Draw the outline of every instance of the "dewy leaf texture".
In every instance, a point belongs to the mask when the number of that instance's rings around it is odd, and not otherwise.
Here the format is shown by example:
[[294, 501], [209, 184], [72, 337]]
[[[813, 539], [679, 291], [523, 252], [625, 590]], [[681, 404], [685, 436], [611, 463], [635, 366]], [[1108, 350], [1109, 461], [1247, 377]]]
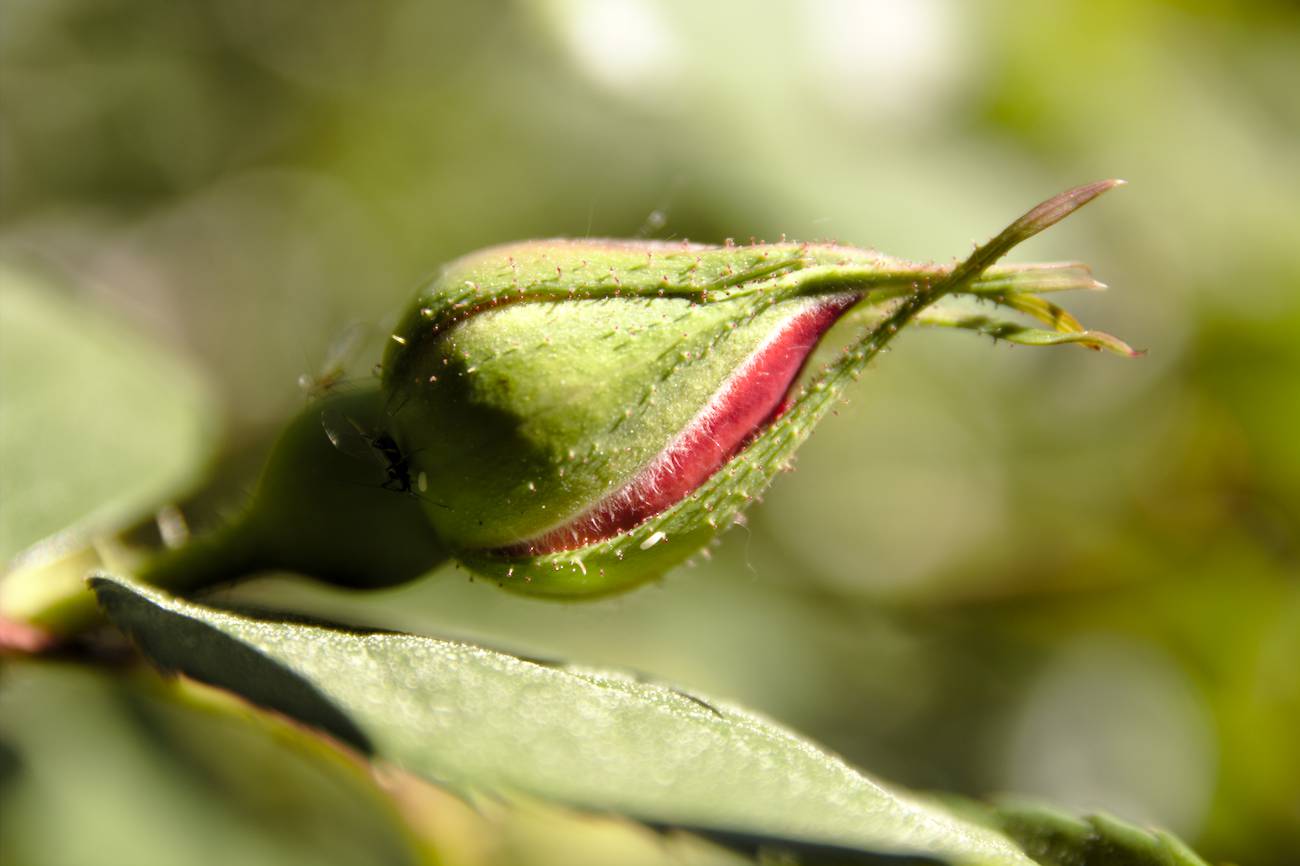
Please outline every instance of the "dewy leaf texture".
[[349, 720], [361, 737], [332, 728], [345, 741], [467, 795], [531, 795], [590, 810], [620, 813], [654, 825], [686, 827], [730, 838], [975, 864], [1033, 864], [1032, 860], [1000, 833], [877, 783], [813, 744], [752, 713], [618, 673], [537, 663], [467, 644], [394, 633], [359, 634], [313, 626], [250, 619], [169, 598], [158, 592], [103, 575], [92, 582], [110, 619], [131, 634], [156, 663], [228, 689], [321, 727], [320, 703], [276, 700], [279, 691], [312, 691]]
[[1205, 866], [1191, 851], [1167, 833], [1139, 829], [1107, 817], [1077, 819], [1043, 807], [1019, 805], [950, 808], [876, 782], [808, 741], [751, 712], [621, 673], [533, 661], [465, 643], [397, 633], [362, 633], [311, 625], [254, 619], [167, 597], [157, 590], [105, 575], [91, 581], [109, 618], [131, 635], [156, 664], [223, 688], [328, 732], [372, 757], [390, 761], [469, 797], [527, 795], [590, 811], [619, 813], [655, 826], [684, 828], [741, 846], [787, 848], [840, 862], [995, 864]]

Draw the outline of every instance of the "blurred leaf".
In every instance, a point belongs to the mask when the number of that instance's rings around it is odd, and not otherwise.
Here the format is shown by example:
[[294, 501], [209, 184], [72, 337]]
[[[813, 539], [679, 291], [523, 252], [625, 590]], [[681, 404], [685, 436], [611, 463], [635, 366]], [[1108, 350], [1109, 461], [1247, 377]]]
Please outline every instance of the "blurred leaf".
[[995, 823], [1046, 866], [1137, 866], [1141, 864], [1160, 864], [1164, 866], [1205, 866], [1205, 862], [1177, 839], [1160, 830], [1145, 830], [1104, 815], [1076, 818], [1041, 806], [1009, 804], [994, 809]]
[[[580, 811], [537, 800], [514, 799], [509, 803], [480, 800], [472, 804], [433, 783], [387, 764], [378, 765], [375, 774], [438, 864], [450, 866], [607, 866], [614, 863], [641, 866], [738, 866], [754, 862], [741, 852], [729, 850], [689, 832], [655, 829], [621, 816]], [[188, 681], [195, 688], [207, 688]]]
[[260, 723], [260, 716], [228, 699], [223, 703], [199, 699], [190, 686], [162, 683], [154, 675], [126, 676], [65, 664], [19, 661], [4, 665], [0, 702], [0, 748], [9, 757], [0, 775], [0, 862], [13, 866], [168, 864], [172, 866], [257, 866], [405, 864], [417, 862], [399, 814], [361, 767], [301, 728]]
[[330, 730], [344, 740], [467, 794], [525, 792], [581, 808], [625, 814], [654, 825], [688, 827], [742, 845], [774, 843], [847, 853], [928, 856], [952, 862], [1033, 863], [998, 834], [879, 785], [806, 741], [754, 715], [622, 675], [534, 662], [464, 644], [393, 633], [359, 634], [313, 626], [253, 620], [189, 604], [105, 576], [92, 581], [110, 618], [132, 634], [155, 661]]
[[183, 363], [100, 311], [90, 299], [72, 294], [56, 281], [0, 261], [0, 377], [4, 390], [4, 411], [0, 413], [0, 481], [5, 508], [0, 509], [0, 560], [7, 560], [26, 547], [56, 532], [106, 527], [148, 511], [192, 482], [214, 439], [214, 414], [202, 386]]

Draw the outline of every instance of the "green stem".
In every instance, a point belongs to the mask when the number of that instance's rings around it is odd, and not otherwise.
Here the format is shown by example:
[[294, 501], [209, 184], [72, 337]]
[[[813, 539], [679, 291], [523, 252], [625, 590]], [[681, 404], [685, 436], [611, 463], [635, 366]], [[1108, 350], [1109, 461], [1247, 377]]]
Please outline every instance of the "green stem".
[[266, 567], [258, 535], [253, 531], [251, 522], [244, 520], [201, 535], [176, 548], [165, 550], [147, 561], [136, 573], [137, 578], [144, 583], [162, 588], [177, 594], [190, 593]]
[[232, 524], [186, 541], [183, 545], [170, 549], [150, 549], [134, 540], [143, 524], [87, 541], [56, 539], [36, 550], [0, 579], [0, 649], [40, 649], [58, 643], [60, 639], [98, 625], [101, 619], [94, 595], [86, 586], [86, 576], [96, 572], [134, 573], [141, 581], [175, 592], [190, 592], [257, 569], [259, 558], [255, 535], [247, 522]]

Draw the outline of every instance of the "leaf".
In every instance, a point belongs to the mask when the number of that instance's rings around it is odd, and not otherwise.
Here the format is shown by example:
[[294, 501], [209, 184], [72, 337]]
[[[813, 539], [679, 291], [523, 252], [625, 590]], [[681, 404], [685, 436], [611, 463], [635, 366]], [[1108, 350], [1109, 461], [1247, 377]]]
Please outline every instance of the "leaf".
[[79, 535], [135, 518], [172, 496], [194, 479], [213, 442], [216, 428], [212, 406], [198, 380], [180, 361], [102, 313], [89, 298], [76, 296], [57, 281], [0, 261], [0, 379], [4, 384], [4, 411], [0, 413], [0, 475], [4, 508], [0, 510], [0, 561], [6, 561], [26, 547], [56, 532]]
[[1106, 815], [1095, 815], [1080, 819], [1039, 805], [1008, 803], [993, 809], [993, 822], [1046, 866], [1142, 866], [1147, 863], [1165, 866], [1205, 866], [1205, 862], [1180, 841], [1164, 831], [1143, 829]]
[[105, 610], [159, 665], [224, 688], [327, 731], [364, 752], [383, 758], [465, 795], [530, 795], [581, 809], [626, 815], [655, 826], [685, 828], [742, 848], [786, 847], [823, 860], [1029, 864], [1049, 866], [1205, 866], [1186, 846], [1164, 832], [1143, 830], [1102, 815], [1079, 819], [1039, 806], [1008, 804], [992, 808], [960, 801], [941, 805], [883, 786], [810, 743], [758, 716], [621, 674], [538, 662], [458, 642], [394, 633], [361, 633], [313, 625], [258, 620], [177, 600], [104, 575], [91, 580]]
[[122, 551], [120, 544], [102, 542], [194, 484], [215, 440], [215, 412], [201, 383], [182, 363], [99, 310], [90, 299], [49, 276], [0, 260], [0, 377], [5, 391], [0, 420], [0, 561], [0, 647], [30, 651], [49, 645], [52, 631], [70, 632], [96, 614], [83, 578], [93, 567], [116, 567]]
[[390, 797], [377, 787], [369, 771], [301, 727], [249, 712], [245, 703], [191, 683], [164, 683], [149, 671], [125, 672], [64, 663], [6, 660], [0, 679], [0, 862], [11, 864], [94, 864], [98, 866], [268, 864], [279, 866], [413, 866], [420, 861]]
[[531, 795], [587, 810], [624, 814], [652, 825], [689, 828], [746, 848], [767, 845], [817, 851], [817, 857], [902, 862], [1033, 864], [1020, 849], [997, 831], [879, 784], [811, 743], [751, 713], [617, 673], [535, 662], [466, 644], [396, 633], [357, 633], [318, 626], [256, 620], [187, 603], [111, 576], [91, 579], [105, 612], [160, 666], [233, 691], [334, 734], [362, 751], [390, 761], [466, 795]]

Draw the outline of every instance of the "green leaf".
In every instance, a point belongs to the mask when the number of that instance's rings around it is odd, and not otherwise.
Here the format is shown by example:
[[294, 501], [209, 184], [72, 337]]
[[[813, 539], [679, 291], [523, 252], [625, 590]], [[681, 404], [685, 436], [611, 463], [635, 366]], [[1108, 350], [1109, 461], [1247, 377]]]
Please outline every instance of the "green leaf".
[[146, 671], [97, 670], [85, 665], [17, 660], [5, 662], [0, 679], [0, 862], [8, 864], [95, 864], [99, 866], [269, 864], [280, 866], [412, 866], [421, 861], [391, 800], [363, 768], [300, 727], [248, 712], [242, 701], [205, 699], [206, 687], [162, 682]]
[[1039, 805], [1008, 803], [993, 810], [993, 822], [1046, 866], [1145, 866], [1150, 863], [1165, 866], [1205, 866], [1205, 862], [1180, 841], [1163, 831], [1143, 829], [1106, 815], [1095, 815], [1080, 819]]
[[689, 828], [743, 846], [775, 845], [817, 851], [819, 857], [874, 858], [882, 861], [1023, 864], [1035, 863], [1001, 833], [874, 781], [813, 744], [756, 715], [621, 674], [537, 662], [461, 643], [394, 633], [358, 633], [311, 625], [256, 620], [180, 601], [113, 577], [91, 579], [108, 617], [131, 634], [155, 662], [327, 730], [361, 750], [386, 759], [466, 795], [532, 795], [587, 810], [624, 814], [653, 825]]
[[0, 261], [0, 377], [4, 393], [4, 411], [0, 413], [0, 475], [4, 508], [0, 510], [0, 562], [56, 532], [79, 536], [118, 525], [158, 506], [193, 481], [213, 442], [216, 428], [212, 406], [198, 380], [180, 361], [100, 311], [92, 301], [47, 276]]

